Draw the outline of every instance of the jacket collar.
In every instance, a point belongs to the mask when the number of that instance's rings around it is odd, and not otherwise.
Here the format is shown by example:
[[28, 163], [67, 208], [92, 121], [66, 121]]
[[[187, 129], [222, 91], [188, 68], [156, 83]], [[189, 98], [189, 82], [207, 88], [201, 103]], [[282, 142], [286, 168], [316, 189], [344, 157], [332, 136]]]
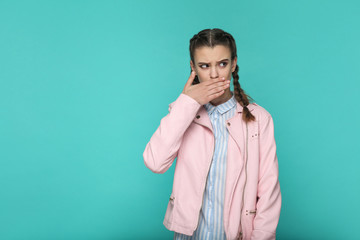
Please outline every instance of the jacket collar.
[[[203, 104], [198, 111], [193, 121], [201, 125], [205, 126], [210, 129], [213, 130], [212, 127], [212, 125], [206, 109]], [[239, 102], [236, 101], [236, 110], [238, 114], [235, 114], [231, 119], [227, 120], [230, 121], [242, 113], [243, 109]], [[251, 103], [247, 106], [250, 112], [254, 110], [255, 106], [255, 104]]]
[[236, 105], [236, 100], [233, 94], [232, 97], [227, 101], [223, 103], [216, 106], [213, 105], [209, 102], [203, 105], [204, 107], [207, 111], [210, 116], [216, 109], [220, 114], [223, 114], [230, 110], [232, 108]]
[[[245, 132], [244, 122], [242, 119], [242, 115], [243, 107], [237, 102], [236, 101], [237, 107], [236, 105], [237, 112], [235, 112], [234, 116], [226, 121], [226, 127], [228, 128], [229, 132], [229, 133], [235, 141], [241, 152], [244, 152], [245, 144], [245, 138], [244, 140]], [[213, 132], [214, 131], [211, 122], [210, 118], [204, 106], [201, 106], [193, 120], [193, 122], [208, 128], [209, 129]], [[250, 111], [254, 110], [256, 103], [252, 103], [247, 106]]]

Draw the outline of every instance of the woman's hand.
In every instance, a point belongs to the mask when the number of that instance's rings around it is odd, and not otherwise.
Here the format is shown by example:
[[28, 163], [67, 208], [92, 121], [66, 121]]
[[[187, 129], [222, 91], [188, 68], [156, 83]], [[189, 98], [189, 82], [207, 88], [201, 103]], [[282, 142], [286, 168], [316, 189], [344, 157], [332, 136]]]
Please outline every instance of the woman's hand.
[[229, 87], [230, 83], [230, 80], [225, 80], [225, 78], [224, 77], [203, 82], [199, 82], [201, 83], [195, 85], [191, 85], [196, 75], [194, 71], [192, 71], [190, 76], [184, 88], [182, 93], [183, 93], [191, 97], [197, 101], [198, 103], [202, 105], [207, 103], [211, 101], [224, 93], [225, 89]]

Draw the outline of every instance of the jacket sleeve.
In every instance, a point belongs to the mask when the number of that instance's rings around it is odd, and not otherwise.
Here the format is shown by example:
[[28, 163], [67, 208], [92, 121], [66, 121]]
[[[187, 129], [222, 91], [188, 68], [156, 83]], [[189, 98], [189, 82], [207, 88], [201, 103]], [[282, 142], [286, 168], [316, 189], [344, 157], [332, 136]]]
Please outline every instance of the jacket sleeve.
[[259, 177], [257, 197], [258, 197], [256, 214], [254, 220], [254, 229], [251, 236], [251, 240], [275, 240], [277, 227], [280, 215], [281, 205], [281, 197], [280, 186], [278, 178], [279, 174], [278, 167], [278, 161], [276, 151], [276, 146], [274, 134], [274, 128], [273, 119], [269, 113], [260, 118], [260, 131], [259, 135], [260, 147], [260, 158]]
[[184, 134], [187, 128], [189, 127], [198, 111], [201, 106], [195, 99], [183, 93], [180, 94], [180, 95], [173, 103], [169, 104], [169, 113], [160, 120], [160, 125], [150, 139], [145, 148], [143, 155], [144, 162], [147, 168], [148, 168], [155, 173], [164, 173], [169, 169], [177, 155]]

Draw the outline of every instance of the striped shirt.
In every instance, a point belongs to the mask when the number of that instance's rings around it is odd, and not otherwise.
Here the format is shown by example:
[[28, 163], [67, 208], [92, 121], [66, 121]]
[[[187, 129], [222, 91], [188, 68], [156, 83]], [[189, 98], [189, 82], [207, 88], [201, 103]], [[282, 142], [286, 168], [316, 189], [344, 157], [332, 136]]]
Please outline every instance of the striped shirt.
[[214, 153], [208, 175], [205, 189], [203, 197], [203, 201], [200, 213], [198, 225], [192, 236], [185, 235], [174, 231], [174, 240], [181, 240], [225, 240], [226, 238], [223, 223], [223, 206], [225, 185], [226, 173], [227, 147], [229, 134], [224, 122], [235, 115], [236, 107], [236, 100], [232, 91], [232, 97], [227, 101], [219, 105], [215, 106], [210, 103], [204, 104], [204, 106], [207, 111], [212, 124], [214, 136], [215, 136], [215, 146]]

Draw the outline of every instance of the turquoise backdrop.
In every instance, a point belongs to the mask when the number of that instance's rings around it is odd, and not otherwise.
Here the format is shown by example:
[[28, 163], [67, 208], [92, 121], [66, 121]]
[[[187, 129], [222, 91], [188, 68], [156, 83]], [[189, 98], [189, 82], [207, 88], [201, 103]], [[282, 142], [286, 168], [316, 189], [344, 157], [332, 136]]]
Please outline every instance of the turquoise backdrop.
[[164, 174], [155, 174], [145, 167], [142, 156], [146, 144], [168, 111], [168, 104], [176, 99], [182, 91], [190, 72], [188, 46], [190, 37], [204, 28], [221, 28], [233, 34], [237, 42], [240, 82], [245, 91], [270, 112], [274, 120], [283, 204], [276, 239], [360, 239], [359, 225], [360, 204], [360, 126], [360, 46], [360, 1], [341, 0], [207, 1], [11, 1], [0, 0], [0, 240], [18, 240], [73, 239], [77, 240], [172, 239], [173, 233], [165, 228], [162, 223], [172, 186], [174, 165]]

